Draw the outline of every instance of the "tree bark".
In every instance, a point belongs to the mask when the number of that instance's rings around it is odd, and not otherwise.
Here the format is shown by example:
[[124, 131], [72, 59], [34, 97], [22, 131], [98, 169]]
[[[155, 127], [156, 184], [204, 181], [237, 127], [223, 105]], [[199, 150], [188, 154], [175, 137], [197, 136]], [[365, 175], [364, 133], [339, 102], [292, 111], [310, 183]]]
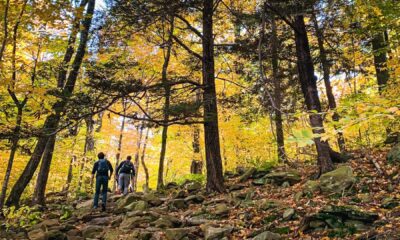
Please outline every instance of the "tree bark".
[[[315, 13], [312, 14], [312, 19], [316, 33], [321, 62], [322, 66], [324, 82], [327, 96], [329, 109], [333, 110], [334, 112], [332, 117], [335, 122], [339, 121], [340, 117], [336, 110], [336, 102], [334, 97], [330, 80], [330, 64], [328, 60], [326, 51], [324, 45], [324, 38], [322, 29], [318, 26], [318, 22], [316, 18]], [[343, 152], [345, 151], [345, 142], [344, 137], [342, 132], [338, 132], [337, 136], [337, 140], [340, 151]]]
[[[119, 139], [118, 143], [118, 147], [116, 157], [116, 161], [115, 170], [118, 167], [121, 154], [122, 144], [123, 135], [125, 124], [125, 116], [123, 116], [122, 123], [121, 123]], [[113, 190], [114, 192], [116, 188], [118, 183], [117, 182], [117, 174], [119, 173], [115, 173], [116, 178], [115, 178], [113, 186]], [[124, 113], [125, 115], [125, 110]]]
[[[303, 15], [299, 15], [295, 17], [294, 24], [297, 60], [297, 65], [300, 83], [308, 111], [310, 111], [310, 124], [313, 129], [313, 134], [324, 134], [323, 119], [321, 113], [321, 108], [316, 81], [316, 77], [314, 75], [314, 68], [310, 51], [308, 38]], [[315, 137], [314, 140], [318, 155], [319, 174], [325, 173], [333, 170], [333, 164], [330, 155], [330, 147], [327, 141], [322, 141], [320, 137]]]
[[56, 130], [59, 124], [60, 119], [60, 115], [63, 111], [74, 89], [80, 67], [84, 57], [89, 36], [89, 31], [94, 10], [95, 0], [89, 0], [86, 12], [85, 20], [83, 20], [80, 35], [80, 42], [73, 62], [72, 67], [65, 86], [62, 92], [62, 99], [55, 103], [52, 108], [56, 112], [49, 115], [46, 119], [42, 129], [43, 134], [39, 138], [32, 155], [27, 165], [12, 189], [6, 203], [7, 206], [14, 205], [18, 206], [21, 195], [32, 178], [39, 164], [49, 138]]
[[381, 93], [385, 87], [390, 77], [387, 62], [388, 43], [385, 37], [385, 31], [383, 31], [378, 33], [374, 36], [372, 40], [372, 44], [374, 56], [374, 64], [376, 72], [377, 81], [379, 92]]
[[56, 136], [54, 133], [49, 139], [46, 145], [39, 173], [38, 175], [33, 197], [33, 203], [36, 204], [44, 206], [45, 204], [45, 194], [50, 168], [56, 140]]
[[203, 96], [204, 118], [205, 147], [206, 157], [207, 178], [206, 189], [210, 192], [214, 191], [219, 192], [224, 192], [225, 190], [223, 177], [222, 162], [221, 158], [219, 137], [218, 118], [217, 102], [215, 82], [214, 55], [213, 17], [214, 0], [203, 0], [203, 14], [202, 18], [203, 26], [203, 39], [202, 43], [203, 51], [203, 83], [204, 87]]
[[138, 132], [139, 134], [137, 142], [137, 150], [135, 154], [134, 164], [135, 168], [136, 175], [135, 173], [133, 181], [134, 182], [133, 186], [136, 192], [137, 188], [137, 183], [139, 168], [139, 154], [141, 147], [142, 138], [143, 134], [144, 125], [143, 121], [138, 127]]
[[164, 86], [164, 97], [165, 97], [163, 113], [163, 124], [164, 122], [162, 133], [162, 139], [160, 155], [159, 168], [158, 172], [157, 189], [158, 190], [162, 189], [164, 185], [164, 165], [166, 152], [168, 132], [168, 125], [169, 116], [170, 100], [171, 88], [168, 82], [168, 68], [170, 60], [172, 45], [173, 41], [174, 19], [173, 15], [171, 15], [170, 28], [168, 32], [168, 35], [166, 43], [166, 51], [164, 57], [164, 61], [162, 69], [162, 82]]
[[0, 49], [0, 72], [2, 72], [2, 62], [5, 49], [7, 41], [8, 35], [8, 13], [10, 4], [10, 0], [7, 0], [6, 3], [4, 11], [3, 24], [4, 22], [4, 37], [2, 41], [2, 43]]
[[278, 160], [280, 162], [286, 162], [286, 156], [284, 142], [284, 136], [282, 114], [281, 110], [282, 100], [282, 96], [281, 80], [279, 74], [279, 63], [278, 65], [279, 57], [278, 52], [279, 44], [277, 34], [276, 23], [273, 15], [271, 22], [272, 32], [271, 42], [272, 58], [271, 57], [273, 72], [274, 98], [275, 104], [275, 108], [273, 109], [275, 116], [274, 123], [275, 121], [276, 135], [277, 146]]
[[78, 191], [80, 191], [82, 187], [84, 177], [85, 173], [85, 166], [88, 161], [89, 157], [88, 159], [87, 154], [93, 152], [94, 148], [94, 122], [92, 116], [88, 116], [90, 117], [85, 118], [86, 130], [85, 142], [84, 149], [84, 156], [81, 163], [80, 167], [80, 171], [78, 185]]
[[76, 155], [73, 155], [71, 158], [69, 165], [68, 173], [67, 178], [67, 179], [64, 191], [66, 191], [68, 193], [70, 187], [72, 182], [73, 176], [73, 166], [76, 161], [77, 158]]
[[[147, 167], [145, 163], [145, 156], [147, 145], [149, 134], [149, 128], [147, 128], [146, 133], [146, 134], [142, 151], [141, 157], [141, 161], [145, 174], [145, 189], [148, 190], [149, 190], [149, 172]], [[137, 176], [137, 173], [136, 174]]]

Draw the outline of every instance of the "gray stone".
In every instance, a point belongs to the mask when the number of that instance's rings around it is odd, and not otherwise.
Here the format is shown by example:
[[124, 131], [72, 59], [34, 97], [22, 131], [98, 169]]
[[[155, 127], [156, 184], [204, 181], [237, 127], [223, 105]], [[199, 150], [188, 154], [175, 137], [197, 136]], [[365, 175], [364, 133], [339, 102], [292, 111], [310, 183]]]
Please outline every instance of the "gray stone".
[[149, 194], [144, 195], [142, 199], [147, 202], [152, 206], [159, 206], [164, 202], [161, 199], [154, 194], [153, 193], [149, 193]]
[[188, 184], [187, 184], [186, 188], [189, 193], [195, 192], [200, 190], [202, 187], [202, 185], [198, 182], [192, 182]]
[[217, 228], [210, 226], [205, 226], [204, 229], [204, 234], [205, 240], [218, 240], [222, 238], [226, 237], [233, 231], [233, 227], [228, 226], [219, 228]]
[[82, 236], [85, 238], [100, 238], [103, 232], [104, 227], [102, 226], [92, 225], [88, 225], [82, 229]]
[[213, 208], [212, 213], [218, 216], [225, 216], [229, 214], [229, 209], [226, 204], [222, 203], [220, 204], [218, 204]]
[[166, 228], [165, 233], [167, 240], [181, 240], [183, 239], [189, 234], [190, 230], [191, 229], [183, 228], [170, 228], [172, 229], [167, 229]]
[[347, 189], [355, 183], [355, 177], [354, 179], [352, 168], [348, 166], [341, 166], [335, 170], [321, 175], [320, 180], [320, 185], [319, 183], [320, 188], [323, 193], [341, 193]]
[[45, 240], [47, 239], [47, 235], [42, 229], [38, 228], [39, 229], [35, 229], [29, 232], [28, 231], [28, 236], [30, 240]]
[[171, 200], [171, 202], [169, 204], [170, 208], [175, 209], [185, 209], [187, 206], [187, 204], [186, 204], [184, 199], [173, 199], [175, 200]]
[[109, 225], [111, 222], [113, 218], [111, 217], [103, 217], [101, 218], [95, 218], [91, 220], [89, 224], [92, 225]]
[[285, 210], [283, 214], [283, 219], [286, 220], [290, 220], [295, 214], [295, 210], [293, 208], [289, 208]]
[[309, 180], [304, 184], [303, 191], [305, 193], [310, 193], [312, 194], [320, 190], [319, 182], [314, 180]]
[[288, 170], [290, 171], [273, 172], [266, 175], [265, 178], [273, 180], [276, 184], [281, 185], [285, 182], [287, 182], [291, 185], [295, 184], [301, 181], [301, 178], [300, 173], [294, 170]]
[[280, 234], [271, 232], [270, 231], [266, 231], [264, 232], [263, 232], [255, 236], [252, 240], [280, 240], [281, 238]]
[[388, 152], [387, 157], [387, 161], [390, 163], [400, 163], [400, 144], [397, 144]]
[[201, 203], [206, 199], [203, 196], [198, 194], [199, 195], [191, 195], [185, 198], [184, 201], [189, 204], [192, 203]]
[[244, 182], [248, 180], [256, 171], [256, 168], [253, 167], [247, 170], [246, 171], [239, 179], [239, 182]]

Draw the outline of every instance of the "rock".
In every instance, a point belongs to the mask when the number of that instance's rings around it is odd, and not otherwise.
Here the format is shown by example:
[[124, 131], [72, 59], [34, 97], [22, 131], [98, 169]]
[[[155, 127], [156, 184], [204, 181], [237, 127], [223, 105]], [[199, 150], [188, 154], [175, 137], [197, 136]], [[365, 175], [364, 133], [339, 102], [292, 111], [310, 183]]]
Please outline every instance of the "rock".
[[170, 229], [166, 229], [165, 232], [166, 238], [169, 240], [181, 240], [187, 236], [189, 234], [190, 230], [191, 229], [183, 228], [172, 228]]
[[154, 220], [149, 216], [136, 216], [132, 217], [126, 216], [121, 223], [119, 227], [120, 227], [120, 229], [128, 230], [129, 229], [133, 229], [141, 225], [142, 224], [149, 223]]
[[182, 198], [188, 197], [187, 196], [187, 195], [186, 191], [182, 190], [180, 190], [175, 193], [173, 198], [177, 199]]
[[89, 223], [91, 225], [98, 225], [105, 226], [110, 224], [113, 218], [111, 217], [104, 217], [100, 218], [96, 218], [92, 219]]
[[116, 202], [117, 204], [117, 208], [120, 209], [125, 207], [136, 201], [141, 200], [141, 196], [140, 196], [135, 193], [131, 193], [121, 198]]
[[291, 186], [289, 182], [287, 181], [285, 181], [281, 186], [281, 187], [286, 188]]
[[257, 202], [259, 203], [257, 204], [261, 210], [268, 210], [272, 208], [274, 208], [283, 207], [283, 203], [277, 200], [273, 200], [263, 199]]
[[294, 198], [295, 202], [299, 202], [303, 196], [303, 192], [301, 191], [299, 192], [297, 192], [294, 196]]
[[38, 228], [33, 230], [29, 232], [28, 231], [28, 236], [30, 240], [46, 240], [48, 236], [47, 235], [42, 229]]
[[229, 210], [226, 204], [220, 203], [222, 204], [217, 204], [213, 209], [212, 213], [218, 216], [225, 216], [229, 214]]
[[382, 201], [381, 207], [387, 209], [391, 209], [395, 208], [400, 205], [400, 201], [397, 199], [391, 198], [393, 197], [387, 197], [389, 198], [384, 198]]
[[292, 219], [292, 218], [295, 214], [295, 210], [293, 208], [289, 208], [285, 210], [283, 214], [283, 218], [284, 220], [288, 220]]
[[306, 217], [301, 221], [300, 231], [307, 232], [325, 227], [333, 228], [342, 228], [348, 226], [356, 227], [356, 229], [361, 229], [365, 226], [362, 225], [370, 225], [374, 222], [379, 218], [378, 214], [374, 213], [370, 213], [362, 211], [357, 208], [353, 206], [327, 206], [317, 213]]
[[386, 138], [384, 143], [387, 144], [400, 143], [400, 132], [391, 132], [393, 133], [389, 133]]
[[144, 195], [142, 199], [147, 202], [152, 206], [156, 206], [156, 207], [161, 205], [164, 202], [161, 199], [152, 193], [150, 193], [145, 195]]
[[300, 173], [294, 170], [288, 170], [290, 171], [273, 172], [266, 175], [265, 178], [273, 180], [276, 184], [281, 185], [285, 182], [287, 182], [291, 185], [293, 185], [301, 181], [301, 178]]
[[80, 231], [77, 229], [72, 229], [68, 231], [66, 232], [68, 233], [66, 233], [68, 237], [72, 236], [76, 237], [74, 236], [79, 236], [81, 235], [81, 231]]
[[387, 161], [390, 163], [400, 163], [400, 144], [397, 144], [388, 152], [387, 157]]
[[304, 185], [303, 190], [304, 193], [309, 194], [314, 194], [314, 193], [319, 191], [320, 190], [319, 181], [312, 180], [308, 180]]
[[202, 185], [198, 182], [192, 182], [188, 184], [187, 184], [186, 188], [189, 193], [195, 192], [200, 190], [202, 187]]
[[185, 209], [187, 206], [187, 204], [186, 204], [184, 199], [173, 199], [175, 200], [171, 200], [169, 204], [169, 207], [173, 209]]
[[46, 239], [51, 240], [68, 240], [67, 235], [60, 231], [56, 230], [50, 230], [52, 231], [48, 231], [47, 234], [48, 238]]
[[169, 219], [169, 217], [165, 216], [167, 217], [162, 217], [153, 222], [152, 225], [153, 225], [158, 228], [170, 228], [174, 227], [174, 223]]
[[185, 203], [189, 204], [194, 203], [201, 203], [206, 199], [201, 195], [192, 195], [190, 196], [189, 196], [184, 199]]
[[43, 228], [41, 229], [46, 230], [50, 228], [55, 227], [60, 225], [59, 221], [56, 219], [47, 219], [43, 221], [35, 226], [34, 228]]
[[354, 179], [352, 168], [348, 166], [341, 166], [335, 170], [321, 175], [320, 179], [320, 185], [319, 183], [320, 188], [323, 193], [341, 193], [345, 190], [352, 186], [355, 182], [355, 177]]
[[141, 201], [133, 202], [127, 206], [123, 208], [126, 209], [128, 211], [143, 211], [148, 209], [148, 203], [145, 201], [139, 200]]
[[355, 220], [346, 220], [344, 223], [345, 226], [347, 227], [356, 229], [358, 231], [364, 231], [368, 229], [368, 225], [367, 227], [363, 222]]
[[267, 179], [263, 178], [258, 178], [260, 179], [256, 179], [252, 181], [252, 184], [256, 186], [262, 186], [266, 184], [267, 183]]
[[234, 172], [230, 171], [225, 171], [224, 176], [227, 178], [232, 178], [236, 177], [236, 174]]
[[247, 186], [243, 184], [235, 184], [229, 187], [229, 191], [235, 191], [243, 189]]
[[91, 208], [93, 205], [93, 200], [86, 200], [88, 201], [80, 202], [79, 205], [78, 203], [76, 207], [77, 209], [86, 208]]
[[179, 185], [175, 182], [170, 182], [166, 184], [165, 188], [168, 189], [174, 189], [179, 187]]
[[271, 232], [270, 231], [266, 231], [264, 232], [263, 232], [255, 236], [252, 240], [280, 240], [281, 238], [280, 234]]
[[256, 171], [256, 168], [253, 167], [247, 170], [246, 171], [239, 179], [239, 182], [244, 182], [248, 180]]
[[204, 229], [204, 234], [205, 240], [218, 240], [228, 236], [233, 230], [233, 227], [227, 226], [228, 227], [217, 228], [210, 226], [205, 226]]
[[97, 239], [101, 237], [104, 227], [102, 226], [92, 225], [88, 225], [82, 229], [82, 235], [85, 239], [90, 238], [92, 238]]

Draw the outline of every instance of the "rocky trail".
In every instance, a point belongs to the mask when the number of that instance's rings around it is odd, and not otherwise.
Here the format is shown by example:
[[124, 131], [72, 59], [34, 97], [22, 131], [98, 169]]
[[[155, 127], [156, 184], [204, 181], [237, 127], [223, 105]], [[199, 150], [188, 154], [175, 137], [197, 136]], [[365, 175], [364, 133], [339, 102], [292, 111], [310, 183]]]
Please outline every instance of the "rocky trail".
[[335, 171], [322, 175], [319, 180], [309, 180], [316, 169], [312, 166], [300, 167], [296, 170], [282, 167], [268, 170], [258, 170], [254, 168], [240, 169], [236, 172], [226, 172], [227, 194], [207, 194], [200, 183], [189, 181], [180, 186], [174, 183], [169, 183], [164, 192], [132, 193], [124, 197], [117, 195], [109, 195], [107, 212], [91, 210], [92, 200], [49, 203], [42, 216], [43, 221], [23, 230], [10, 229], [1, 233], [4, 239], [66, 239], [70, 240], [89, 239], [139, 239], [143, 240], [158, 239], [178, 240], [187, 239], [249, 239], [260, 240], [295, 239], [400, 239], [400, 208], [398, 178], [398, 168], [387, 164], [384, 152], [377, 152], [372, 155], [382, 168], [383, 176], [379, 173], [373, 163], [360, 153], [355, 153], [354, 158], [345, 164], [338, 165]]

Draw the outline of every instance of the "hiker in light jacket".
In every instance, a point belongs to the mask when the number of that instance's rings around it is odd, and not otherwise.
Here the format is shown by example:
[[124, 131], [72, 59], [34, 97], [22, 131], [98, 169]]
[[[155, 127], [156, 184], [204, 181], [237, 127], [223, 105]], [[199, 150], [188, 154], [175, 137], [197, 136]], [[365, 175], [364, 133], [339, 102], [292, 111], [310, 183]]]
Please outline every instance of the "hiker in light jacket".
[[98, 155], [98, 161], [96, 161], [93, 167], [92, 172], [91, 185], [93, 184], [93, 180], [96, 173], [96, 182], [94, 199], [93, 208], [96, 209], [98, 208], [98, 204], [100, 191], [101, 188], [102, 196], [102, 211], [106, 210], [107, 193], [108, 187], [108, 182], [112, 175], [113, 171], [113, 169], [111, 164], [105, 157], [104, 153], [100, 152]]
[[132, 180], [135, 175], [135, 169], [133, 164], [131, 161], [132, 157], [128, 155], [126, 161], [122, 161], [116, 170], [116, 178], [118, 178], [119, 190], [125, 195], [128, 193], [130, 181]]

